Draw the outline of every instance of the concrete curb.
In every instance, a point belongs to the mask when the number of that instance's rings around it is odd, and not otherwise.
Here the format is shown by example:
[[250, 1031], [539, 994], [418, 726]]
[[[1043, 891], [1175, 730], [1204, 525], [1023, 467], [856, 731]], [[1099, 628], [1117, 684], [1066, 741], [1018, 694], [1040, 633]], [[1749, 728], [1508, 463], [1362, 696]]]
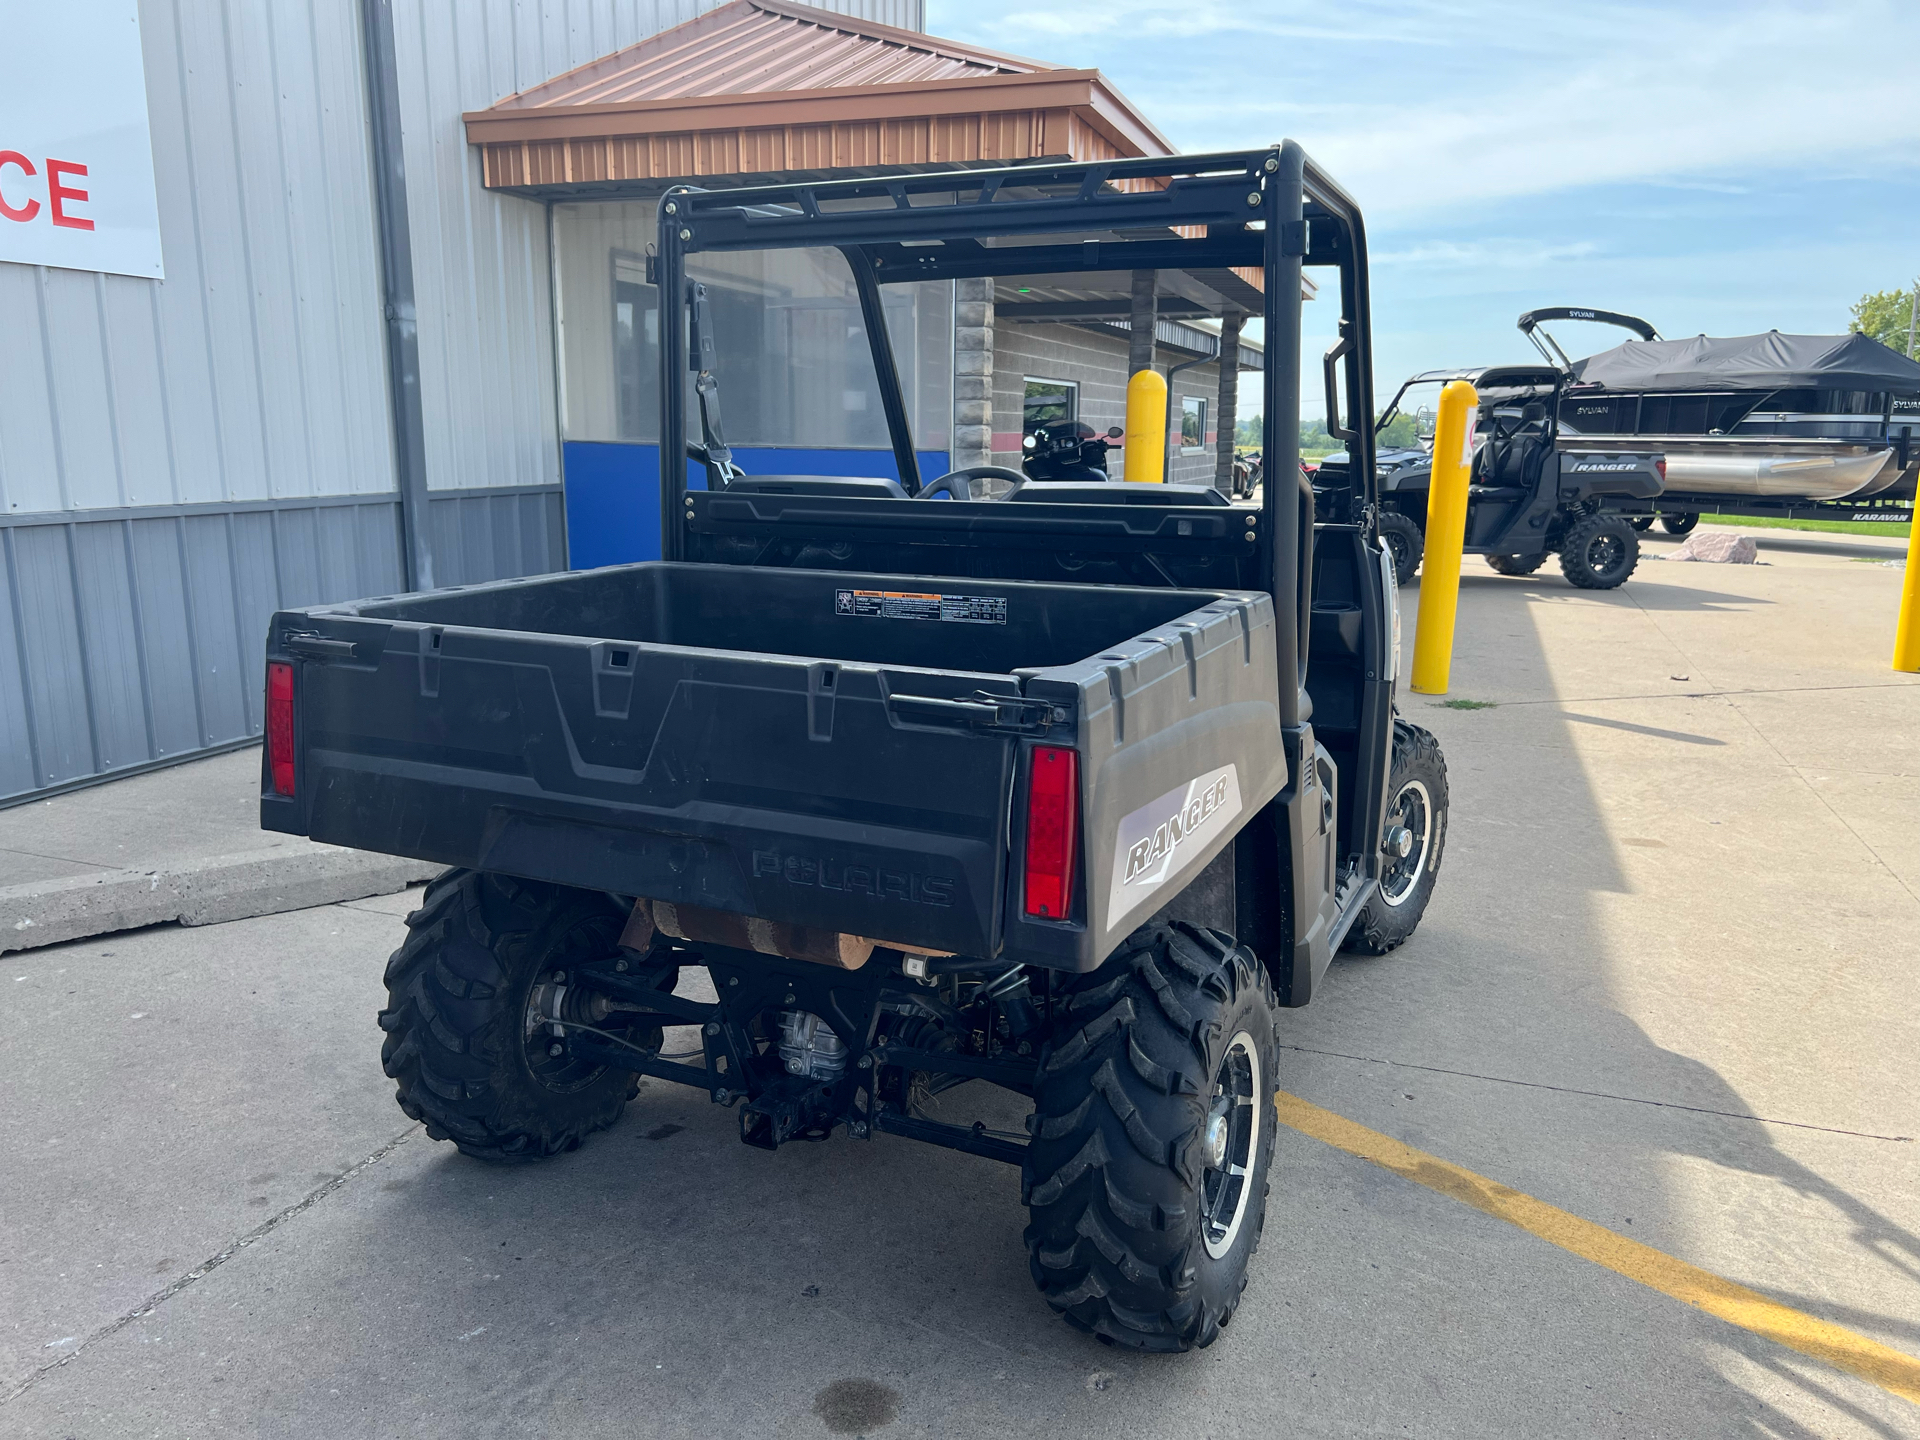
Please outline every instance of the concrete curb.
[[114, 871], [0, 889], [0, 953], [36, 948], [118, 931], [171, 922], [200, 926], [395, 892], [438, 874], [444, 867], [419, 861], [331, 846], [309, 844], [288, 852], [253, 852], [203, 858], [153, 872]]

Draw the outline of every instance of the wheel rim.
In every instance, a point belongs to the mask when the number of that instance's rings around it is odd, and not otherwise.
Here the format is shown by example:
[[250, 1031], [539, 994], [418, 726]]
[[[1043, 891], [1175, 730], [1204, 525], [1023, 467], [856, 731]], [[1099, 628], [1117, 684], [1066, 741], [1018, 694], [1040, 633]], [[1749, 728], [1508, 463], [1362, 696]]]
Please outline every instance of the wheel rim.
[[1385, 539], [1391, 553], [1396, 569], [1404, 569], [1411, 556], [1411, 544], [1404, 535], [1391, 531], [1386, 534]]
[[1406, 827], [1413, 839], [1406, 856], [1397, 858], [1380, 880], [1381, 899], [1392, 908], [1404, 903], [1414, 892], [1427, 870], [1432, 840], [1432, 800], [1427, 787], [1420, 780], [1409, 780], [1401, 788], [1388, 808], [1387, 824]]
[[1589, 544], [1586, 557], [1589, 567], [1597, 574], [1608, 575], [1622, 563], [1625, 553], [1624, 543], [1617, 536], [1603, 533], [1595, 536]]
[[1201, 1137], [1207, 1163], [1202, 1178], [1202, 1235], [1208, 1255], [1216, 1260], [1225, 1256], [1235, 1243], [1249, 1209], [1253, 1177], [1251, 1173], [1260, 1141], [1262, 1081], [1257, 1051], [1249, 1031], [1237, 1032], [1229, 1043], [1213, 1087], [1213, 1097]]

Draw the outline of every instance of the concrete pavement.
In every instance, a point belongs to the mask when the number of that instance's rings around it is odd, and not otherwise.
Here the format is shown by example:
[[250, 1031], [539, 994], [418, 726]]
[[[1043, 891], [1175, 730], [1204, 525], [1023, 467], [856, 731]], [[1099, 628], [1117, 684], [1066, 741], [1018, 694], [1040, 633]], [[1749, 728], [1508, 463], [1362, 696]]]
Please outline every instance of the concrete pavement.
[[0, 810], [0, 954], [173, 921], [194, 926], [392, 892], [437, 873], [438, 867], [261, 830], [258, 822], [261, 753], [258, 745]]
[[[688, 1092], [649, 1081], [621, 1124], [574, 1155], [527, 1170], [486, 1168], [426, 1140], [394, 1107], [377, 1062], [380, 966], [411, 899], [396, 895], [193, 930], [161, 929], [12, 955], [1, 969], [0, 1145], [31, 1162], [1, 1169], [0, 1430], [23, 1435], [1005, 1435], [1920, 1436], [1920, 1408], [1673, 1301], [1344, 1153], [1283, 1130], [1266, 1233], [1242, 1312], [1217, 1346], [1184, 1358], [1117, 1355], [1053, 1321], [1025, 1275], [1016, 1177], [992, 1163], [887, 1138], [755, 1152], [737, 1143], [734, 1117]], [[1920, 684], [1885, 669], [1900, 572], [1838, 555], [1769, 550], [1763, 567], [1647, 564], [1621, 592], [1577, 593], [1552, 573], [1508, 580], [1467, 562], [1453, 696], [1498, 702], [1469, 712], [1406, 696], [1408, 715], [1441, 733], [1454, 787], [1450, 851], [1426, 925], [1400, 953], [1338, 963], [1323, 999], [1286, 1017], [1283, 1086], [1315, 1103], [1908, 1353], [1920, 1353], [1920, 1087], [1915, 1087]], [[1016, 1120], [980, 1096], [989, 1124]]]

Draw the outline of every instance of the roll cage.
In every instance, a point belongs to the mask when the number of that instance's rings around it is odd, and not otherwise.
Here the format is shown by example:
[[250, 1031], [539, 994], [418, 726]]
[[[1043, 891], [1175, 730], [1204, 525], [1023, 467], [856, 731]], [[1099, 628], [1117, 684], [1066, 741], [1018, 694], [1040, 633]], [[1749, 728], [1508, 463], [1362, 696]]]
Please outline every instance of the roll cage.
[[[1263, 274], [1266, 354], [1263, 445], [1270, 480], [1257, 529], [1257, 586], [1287, 604], [1297, 624], [1282, 627], [1282, 661], [1301, 681], [1281, 696], [1285, 723], [1298, 724], [1311, 611], [1313, 491], [1298, 469], [1302, 265], [1336, 267], [1341, 276], [1339, 338], [1323, 359], [1329, 427], [1365, 457], [1355, 474], [1363, 507], [1373, 500], [1370, 316], [1364, 224], [1357, 204], [1293, 142], [1258, 151], [960, 171], [711, 190], [679, 185], [662, 194], [655, 278], [664, 296], [680, 297], [678, 324], [663, 303], [660, 492], [663, 559], [684, 559], [691, 529], [742, 523], [744, 500], [720, 506], [729, 470], [708, 452], [714, 432], [689, 445], [687, 374], [705, 413], [713, 336], [699, 321], [699, 287], [686, 279], [686, 259], [702, 252], [834, 247], [845, 257], [859, 298], [900, 483], [910, 497], [923, 490], [905, 399], [881, 307], [880, 285], [999, 276], [1126, 270], [1258, 268]], [[948, 545], [1146, 546], [1197, 542], [1200, 523], [1134, 504], [903, 505], [895, 498], [756, 497], [750, 520], [763, 531], [868, 537], [940, 532]], [[684, 458], [707, 466], [709, 491], [690, 491]], [[1222, 544], [1245, 544], [1245, 532], [1216, 524]]]

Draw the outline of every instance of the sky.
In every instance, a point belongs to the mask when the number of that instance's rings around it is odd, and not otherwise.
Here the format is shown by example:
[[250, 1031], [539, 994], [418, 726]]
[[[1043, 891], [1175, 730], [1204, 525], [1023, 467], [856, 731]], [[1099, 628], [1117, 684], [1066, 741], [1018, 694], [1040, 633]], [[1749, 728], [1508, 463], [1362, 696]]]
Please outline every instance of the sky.
[[[1382, 403], [1414, 371], [1536, 358], [1513, 324], [1521, 311], [1545, 305], [1584, 305], [1644, 316], [1663, 334], [1840, 333], [1863, 292], [1911, 287], [1920, 275], [1920, 0], [1581, 0], [1159, 0], [927, 0], [930, 33], [1071, 67], [1097, 68], [1183, 152], [1242, 149], [1292, 137], [1357, 198], [1369, 224], [1377, 395]], [[1628, 339], [1622, 330], [1568, 324], [1556, 332], [1575, 357]], [[1307, 305], [1308, 346], [1315, 354], [1333, 338], [1334, 302]]]

